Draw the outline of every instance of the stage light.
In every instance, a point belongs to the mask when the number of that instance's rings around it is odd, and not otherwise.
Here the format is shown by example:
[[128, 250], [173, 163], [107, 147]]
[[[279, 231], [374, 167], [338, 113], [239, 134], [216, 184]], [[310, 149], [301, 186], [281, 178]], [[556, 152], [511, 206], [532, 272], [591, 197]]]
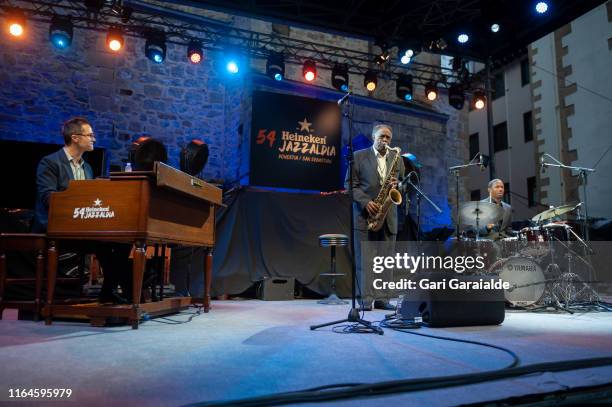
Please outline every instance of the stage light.
[[465, 33], [460, 33], [457, 38], [457, 41], [462, 44], [464, 44], [468, 42], [469, 40], [469, 35]]
[[348, 92], [349, 88], [348, 66], [345, 64], [336, 64], [332, 69], [331, 75], [332, 81], [332, 86], [337, 89], [343, 92]]
[[413, 88], [412, 79], [413, 81], [412, 75], [399, 75], [396, 84], [396, 93], [397, 97], [405, 101], [411, 101], [413, 98]]
[[495, 23], [493, 24], [492, 24], [490, 28], [493, 33], [495, 33], [499, 32], [500, 28], [500, 25], [496, 23]]
[[187, 55], [190, 62], [194, 64], [199, 64], [203, 59], [203, 52], [201, 43], [198, 41], [191, 41], [188, 45]]
[[541, 1], [535, 5], [535, 9], [537, 13], [542, 14], [546, 13], [548, 10], [549, 6], [547, 2]]
[[462, 85], [456, 83], [451, 85], [448, 91], [448, 101], [451, 106], [458, 110], [462, 110], [465, 102], [465, 97]]
[[411, 61], [411, 57], [406, 54], [400, 58], [400, 62], [405, 65], [410, 63]]
[[437, 85], [434, 81], [430, 81], [425, 87], [425, 94], [428, 100], [433, 101], [437, 99], [438, 95], [438, 90]]
[[308, 60], [304, 62], [303, 67], [303, 75], [305, 79], [309, 82], [311, 82], [316, 79], [316, 66], [315, 62], [311, 60]]
[[188, 174], [194, 176], [202, 172], [207, 163], [209, 155], [209, 147], [204, 141], [197, 139], [193, 139], [187, 146], [181, 149], [180, 156], [180, 170]]
[[24, 34], [25, 30], [26, 22], [24, 14], [19, 10], [12, 10], [7, 16], [7, 25], [9, 34], [14, 37], [20, 37]]
[[154, 163], [157, 161], [166, 163], [168, 158], [167, 151], [163, 143], [149, 136], [142, 136], [132, 143], [130, 150], [128, 153], [129, 160], [133, 165], [134, 170], [139, 171], [152, 171], [154, 167]]
[[474, 108], [478, 110], [482, 110], [486, 105], [486, 96], [484, 92], [480, 89], [475, 91], [474, 90], [472, 103]]
[[239, 65], [236, 59], [229, 59], [226, 63], [226, 70], [231, 74], [237, 74], [239, 71]]
[[145, 51], [145, 55], [152, 61], [156, 63], [161, 63], [166, 59], [166, 54], [165, 33], [161, 32], [151, 32], [146, 35]]
[[285, 75], [285, 69], [284, 56], [279, 53], [273, 53], [268, 56], [266, 66], [266, 72], [268, 76], [275, 80], [280, 81], [284, 79]]
[[364, 85], [369, 92], [373, 92], [376, 89], [377, 85], [377, 76], [375, 72], [371, 71], [367, 71], [364, 76]]
[[107, 46], [111, 51], [116, 52], [120, 51], [123, 47], [124, 43], [124, 39], [122, 34], [120, 30], [116, 28], [111, 28], [108, 32], [106, 38], [106, 42]]
[[51, 21], [49, 29], [49, 38], [51, 42], [56, 48], [63, 49], [68, 47], [71, 45], [73, 36], [73, 26], [71, 21], [69, 17], [61, 16], [54, 16]]

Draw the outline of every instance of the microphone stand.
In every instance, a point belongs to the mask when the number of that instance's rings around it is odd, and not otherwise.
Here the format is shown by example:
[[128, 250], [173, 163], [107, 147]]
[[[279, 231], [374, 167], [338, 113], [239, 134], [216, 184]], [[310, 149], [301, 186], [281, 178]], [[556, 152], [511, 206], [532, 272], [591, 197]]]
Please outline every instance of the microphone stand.
[[[548, 153], [544, 153], [541, 163], [542, 167], [553, 167], [578, 171], [583, 186], [584, 204], [584, 217], [582, 217], [582, 224], [584, 240], [588, 243], [590, 240], [588, 222], [589, 217], [588, 216], [587, 193], [588, 174], [595, 172], [595, 169], [585, 167], [573, 166], [569, 166], [564, 164]], [[544, 157], [548, 157], [556, 163], [548, 163], [544, 162]]]
[[[348, 193], [350, 200], [349, 210], [350, 228], [350, 236], [349, 236], [351, 260], [351, 291], [352, 297], [351, 308], [347, 318], [340, 320], [310, 326], [310, 330], [315, 330], [319, 328], [348, 322], [358, 324], [364, 326], [369, 332], [376, 333], [380, 335], [384, 334], [382, 328], [375, 326], [370, 322], [360, 318], [359, 310], [356, 306], [356, 270], [355, 251], [354, 232], [353, 203], [353, 162], [353, 120], [350, 99], [351, 92], [350, 91], [338, 101], [338, 105], [344, 103], [344, 109], [343, 116], [347, 118], [349, 136], [347, 160], [348, 183]], [[361, 290], [363, 294], [363, 288]]]
[[473, 166], [479, 166], [484, 165], [480, 162], [473, 162], [476, 158], [481, 156], [481, 153], [478, 153], [468, 164], [453, 166], [448, 168], [449, 172], [453, 173], [456, 179], [456, 220], [455, 218], [456, 236], [457, 240], [459, 240], [460, 234], [459, 229], [460, 231], [459, 224], [459, 205], [460, 201], [459, 194], [459, 173], [461, 169]]
[[413, 171], [408, 174], [408, 176], [401, 183], [406, 183], [412, 187], [415, 191], [417, 195], [417, 242], [421, 242], [420, 225], [420, 201], [421, 197], [425, 198], [429, 203], [438, 213], [442, 213], [442, 211], [422, 190], [416, 185], [411, 181], [410, 176], [414, 173], [417, 178], [417, 184], [420, 184], [420, 180], [417, 173]]

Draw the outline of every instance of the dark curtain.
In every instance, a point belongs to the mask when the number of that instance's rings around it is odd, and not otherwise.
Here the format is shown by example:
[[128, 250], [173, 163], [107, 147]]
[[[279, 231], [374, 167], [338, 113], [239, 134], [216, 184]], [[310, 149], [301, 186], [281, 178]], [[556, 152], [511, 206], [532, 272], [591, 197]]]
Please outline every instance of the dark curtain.
[[[292, 277], [313, 291], [325, 295], [330, 293], [330, 277], [319, 277], [319, 273], [328, 272], [330, 267], [330, 248], [319, 247], [319, 235], [331, 233], [349, 234], [349, 197], [343, 194], [323, 195], [275, 192], [244, 188], [232, 191], [224, 201], [228, 206], [219, 211], [217, 218], [216, 243], [214, 255], [212, 295], [237, 294], [244, 291], [256, 282], [268, 277]], [[348, 247], [337, 247], [337, 272], [346, 274], [336, 279], [337, 289], [341, 296], [350, 297], [350, 261]]]

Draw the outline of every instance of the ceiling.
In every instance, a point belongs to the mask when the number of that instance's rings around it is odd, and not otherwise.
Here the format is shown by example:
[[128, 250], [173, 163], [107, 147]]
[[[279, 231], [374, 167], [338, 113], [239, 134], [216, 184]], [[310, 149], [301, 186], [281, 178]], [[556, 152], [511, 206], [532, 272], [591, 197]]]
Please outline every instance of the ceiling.
[[[528, 44], [564, 25], [588, 11], [605, 2], [605, 0], [549, 0], [549, 11], [543, 16], [535, 12], [536, 0], [308, 0], [172, 0], [167, 2], [216, 10], [244, 16], [253, 17], [273, 22], [315, 29], [354, 37], [371, 39], [392, 46], [414, 43], [427, 44], [442, 38], [447, 45], [444, 54], [461, 55], [481, 59], [491, 56], [495, 60], [503, 59], [523, 48]], [[471, 39], [466, 45], [460, 45], [456, 38], [460, 31], [468, 33]], [[489, 28], [494, 21], [502, 26], [498, 33], [492, 33]]]

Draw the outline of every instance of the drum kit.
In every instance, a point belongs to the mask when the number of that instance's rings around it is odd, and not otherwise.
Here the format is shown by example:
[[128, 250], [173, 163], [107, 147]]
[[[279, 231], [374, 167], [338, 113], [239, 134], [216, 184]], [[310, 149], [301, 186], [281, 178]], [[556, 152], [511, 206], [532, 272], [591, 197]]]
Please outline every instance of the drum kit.
[[484, 201], [474, 201], [461, 204], [458, 211], [458, 225], [464, 232], [459, 240], [476, 256], [483, 255], [488, 259], [482, 273], [498, 275], [501, 279], [510, 283], [510, 289], [505, 291], [505, 298], [510, 305], [516, 307], [553, 307], [570, 312], [569, 306], [579, 301], [589, 302], [599, 300], [594, 290], [576, 274], [576, 260], [580, 260], [580, 264], [586, 266], [589, 275], [592, 269], [588, 256], [590, 247], [567, 221], [562, 221], [558, 218], [577, 210], [582, 204], [553, 207], [538, 214], [531, 219], [532, 225], [515, 232], [515, 236], [507, 236], [503, 230], [498, 234], [487, 233], [486, 225], [493, 224], [498, 225], [503, 218], [504, 212], [503, 207]]

